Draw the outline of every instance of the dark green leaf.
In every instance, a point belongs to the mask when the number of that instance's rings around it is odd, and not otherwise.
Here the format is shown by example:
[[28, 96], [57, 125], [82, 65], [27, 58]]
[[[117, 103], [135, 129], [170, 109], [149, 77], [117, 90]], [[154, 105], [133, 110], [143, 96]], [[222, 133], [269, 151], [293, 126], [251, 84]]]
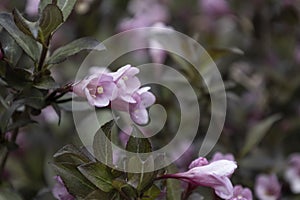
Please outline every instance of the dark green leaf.
[[114, 125], [114, 121], [112, 120], [109, 122], [108, 122], [102, 126], [100, 130], [98, 130], [94, 137], [93, 146], [94, 154], [96, 158], [97, 159], [103, 163], [107, 165], [112, 165], [113, 163], [113, 156], [111, 140], [112, 133], [112, 129]]
[[39, 40], [43, 45], [47, 46], [47, 42], [52, 33], [63, 23], [63, 15], [61, 11], [58, 7], [58, 6], [51, 4], [50, 4], [45, 7], [45, 8], [42, 12], [42, 14], [39, 23], [39, 29], [38, 36]]
[[44, 95], [41, 91], [37, 89], [32, 87], [33, 88], [30, 88], [24, 89], [20, 97], [20, 98], [24, 98], [25, 104], [35, 109], [39, 110], [43, 108], [44, 108], [45, 104], [45, 99]]
[[[182, 191], [181, 182], [178, 180], [172, 179], [168, 179], [166, 180], [167, 188], [167, 200], [181, 200], [181, 195]], [[178, 172], [178, 171], [175, 165], [171, 164], [171, 165], [167, 167], [167, 173], [169, 174], [173, 174]]]
[[39, 12], [41, 13], [48, 4], [52, 4], [52, 0], [40, 0], [39, 7]]
[[245, 155], [259, 143], [263, 138], [274, 123], [275, 122], [280, 119], [280, 115], [274, 115], [262, 121], [250, 129], [247, 134], [245, 144], [241, 152], [241, 156], [243, 156]]
[[56, 164], [52, 164], [54, 170], [62, 179], [69, 192], [73, 195], [80, 198], [84, 198], [92, 192], [96, 190], [97, 188], [79, 172], [75, 166], [71, 164], [65, 163], [54, 163]]
[[64, 21], [66, 21], [66, 20], [71, 13], [77, 1], [78, 0], [58, 0], [57, 3], [58, 6], [61, 10], [63, 14]]
[[87, 151], [86, 149], [79, 149], [73, 145], [67, 145], [54, 154], [54, 161], [57, 163], [67, 163], [65, 162], [72, 164], [76, 166], [87, 163], [93, 161], [93, 157], [92, 159], [91, 156]]
[[91, 38], [85, 37], [86, 38], [81, 38], [74, 41], [62, 47], [61, 47], [54, 51], [52, 55], [47, 62], [47, 65], [53, 64], [57, 64], [62, 62], [68, 58], [68, 57], [76, 54], [84, 50], [96, 50], [100, 51], [105, 49], [105, 47], [96, 40]]
[[14, 68], [8, 67], [6, 68], [5, 79], [6, 81], [9, 85], [10, 86], [17, 89], [22, 89], [27, 86], [31, 85], [32, 81], [31, 79], [32, 77], [32, 73], [24, 69], [20, 68]]
[[17, 9], [14, 9], [13, 11], [13, 15], [15, 23], [20, 30], [27, 35], [33, 38], [36, 38], [37, 36], [37, 23], [33, 22], [31, 22], [25, 19]]
[[35, 61], [37, 61], [39, 58], [40, 52], [40, 48], [37, 43], [36, 41], [35, 41], [30, 37], [21, 32], [15, 24], [11, 16], [12, 15], [10, 15], [6, 13], [0, 13], [0, 24], [15, 40], [18, 44], [25, 52], [28, 55]]
[[19, 60], [22, 55], [22, 50], [18, 44], [16, 42], [10, 35], [6, 30], [2, 30], [0, 34], [0, 41], [2, 48], [6, 61], [10, 63], [13, 66], [15, 66]]
[[112, 184], [115, 189], [121, 193], [125, 194], [127, 196], [132, 198], [136, 198], [137, 196], [137, 191], [130, 185], [125, 181], [120, 179], [116, 179], [112, 181]]
[[59, 87], [59, 86], [52, 77], [48, 76], [42, 76], [42, 77], [34, 81], [34, 85], [33, 86], [39, 89], [44, 89], [46, 90], [51, 89], [55, 89]]
[[112, 180], [113, 178], [109, 171], [110, 169], [106, 167], [106, 166], [99, 162], [93, 162], [95, 163], [90, 163], [82, 165], [81, 164], [78, 168], [81, 173], [90, 181], [100, 189], [105, 192], [109, 192], [113, 189], [112, 184]]
[[86, 200], [99, 200], [97, 199], [106, 200], [111, 200], [109, 193], [106, 193], [100, 190], [96, 190], [92, 192], [85, 198], [83, 199]]
[[152, 147], [149, 139], [144, 137], [143, 133], [136, 127], [133, 127], [133, 131], [127, 143], [126, 148], [127, 151], [135, 153], [147, 153], [152, 152]]
[[161, 192], [159, 188], [157, 186], [153, 184], [144, 194], [142, 200], [154, 200], [159, 196]]
[[6, 129], [12, 116], [16, 109], [22, 106], [24, 102], [22, 100], [18, 100], [18, 101], [13, 102], [11, 106], [2, 113], [0, 115], [0, 122], [1, 120], [0, 127], [0, 133], [5, 133], [6, 131]]
[[19, 128], [20, 128], [32, 123], [36, 123], [37, 122], [28, 118], [24, 118], [26, 119], [20, 119], [9, 126], [8, 125], [7, 131], [11, 131], [16, 129]]
[[128, 163], [128, 167], [130, 171], [134, 171], [137, 173], [129, 173], [127, 174], [128, 178], [128, 182], [134, 187], [141, 193], [146, 190], [150, 187], [153, 181], [156, 176], [156, 171], [154, 171], [154, 161], [153, 157], [150, 156], [147, 160], [143, 161], [138, 156], [134, 156], [129, 159]]

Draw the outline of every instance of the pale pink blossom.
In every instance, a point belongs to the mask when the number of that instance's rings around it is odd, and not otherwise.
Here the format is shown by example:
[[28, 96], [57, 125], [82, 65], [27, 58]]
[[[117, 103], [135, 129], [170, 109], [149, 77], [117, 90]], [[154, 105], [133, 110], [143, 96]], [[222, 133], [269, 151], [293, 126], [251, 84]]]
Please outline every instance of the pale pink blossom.
[[112, 101], [111, 105], [112, 109], [122, 111], [128, 112], [129, 113], [132, 120], [136, 123], [140, 125], [144, 125], [148, 123], [149, 119], [147, 108], [154, 104], [156, 98], [155, 97], [152, 93], [147, 90], [150, 90], [150, 87], [143, 87], [134, 92], [131, 97], [132, 97], [135, 103], [129, 103], [119, 98], [115, 99], [117, 100]]
[[73, 92], [79, 96], [86, 97], [90, 105], [92, 105], [98, 107], [104, 107], [109, 105], [110, 101], [115, 99], [116, 97], [117, 88], [115, 83], [113, 81], [113, 77], [108, 74], [96, 74], [90, 76], [83, 80], [73, 86]]
[[189, 166], [189, 170], [190, 169], [197, 167], [204, 166], [204, 165], [208, 165], [209, 163], [206, 158], [202, 157], [200, 157], [198, 158], [192, 162]]
[[55, 186], [52, 189], [52, 193], [55, 198], [59, 200], [75, 200], [75, 196], [74, 198], [67, 190], [60, 176], [56, 176], [54, 177], [56, 181], [56, 182]]
[[240, 185], [238, 185], [234, 187], [233, 192], [233, 197], [228, 200], [252, 200], [253, 198], [251, 190], [248, 188], [244, 188]]
[[[216, 194], [220, 197], [224, 199], [230, 199], [233, 195], [233, 186], [229, 178], [233, 173], [237, 167], [236, 162], [227, 160], [217, 160], [219, 161], [212, 162], [206, 165], [197, 166], [193, 168], [186, 172], [174, 174], [168, 174], [161, 177], [164, 178], [173, 178], [182, 180], [188, 182], [192, 187], [199, 186], [204, 186], [213, 188]], [[199, 163], [203, 164], [201, 158]]]
[[212, 17], [219, 17], [226, 14], [230, 13], [230, 9], [227, 1], [225, 0], [200, 0], [200, 5], [201, 9], [204, 14], [209, 16]]
[[270, 175], [262, 174], [256, 178], [255, 187], [255, 192], [258, 199], [263, 200], [278, 200], [281, 194], [281, 186], [278, 180], [276, 175], [274, 174]]
[[169, 18], [169, 14], [167, 6], [163, 4], [157, 0], [142, 0], [144, 1], [136, 0], [131, 0], [128, 7], [129, 12], [134, 16], [131, 18], [127, 18], [123, 19], [119, 25], [119, 30], [123, 31], [135, 28], [147, 27], [152, 25], [157, 22], [167, 22]]
[[130, 103], [136, 103], [136, 101], [132, 96], [134, 92], [138, 90], [141, 85], [140, 81], [139, 80], [135, 75], [139, 73], [139, 69], [135, 67], [131, 67], [131, 65], [127, 65], [122, 67], [115, 72], [109, 74], [113, 77], [113, 81], [116, 83], [118, 90], [118, 98], [119, 98], [124, 101]]
[[38, 13], [39, 4], [40, 0], [27, 0], [26, 4], [25, 11], [28, 15], [33, 16], [37, 15]]
[[294, 153], [296, 154], [292, 154], [289, 159], [287, 168], [284, 175], [286, 180], [289, 182], [290, 186], [292, 192], [296, 194], [300, 194], [300, 153]]
[[148, 123], [149, 119], [147, 108], [154, 104], [155, 100], [155, 96], [150, 92], [149, 93], [150, 87], [143, 87], [133, 94], [133, 97], [136, 102], [137, 103], [130, 103], [129, 108], [130, 115], [132, 120], [136, 123], [141, 125], [146, 124]]

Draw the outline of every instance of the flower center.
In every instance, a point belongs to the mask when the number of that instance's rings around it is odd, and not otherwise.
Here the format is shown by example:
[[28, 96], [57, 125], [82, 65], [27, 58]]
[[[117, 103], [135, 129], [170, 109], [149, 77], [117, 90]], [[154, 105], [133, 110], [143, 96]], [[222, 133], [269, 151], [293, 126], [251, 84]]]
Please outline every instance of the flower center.
[[128, 79], [128, 76], [124, 76], [121, 78], [125, 81], [129, 80]]
[[102, 86], [98, 86], [97, 88], [97, 92], [98, 94], [102, 94], [104, 91], [103, 87]]

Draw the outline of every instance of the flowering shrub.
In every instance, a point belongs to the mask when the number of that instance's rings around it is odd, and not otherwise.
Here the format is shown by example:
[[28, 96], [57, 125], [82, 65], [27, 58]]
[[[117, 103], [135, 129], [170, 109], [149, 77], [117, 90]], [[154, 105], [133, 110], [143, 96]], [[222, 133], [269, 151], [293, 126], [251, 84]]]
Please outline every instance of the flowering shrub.
[[[299, 97], [299, 80], [300, 46], [299, 41], [300, 4], [296, 1], [250, 1], [202, 0], [180, 1], [156, 0], [130, 0], [126, 1], [110, 0], [35, 0], [17, 1], [1, 0], [0, 6], [0, 200], [38, 199], [81, 200], [101, 199], [106, 200], [194, 200], [202, 199], [253, 200], [299, 199], [300, 192]], [[226, 90], [225, 107], [222, 111], [222, 90]], [[121, 36], [127, 33], [131, 36], [121, 40]], [[220, 117], [225, 116], [224, 128]], [[171, 143], [174, 147], [163, 149]], [[206, 48], [197, 48], [199, 43]], [[213, 130], [211, 135], [207, 134], [208, 130]], [[196, 129], [194, 136], [189, 133]], [[223, 130], [218, 137], [218, 129]], [[152, 65], [140, 65], [148, 62]]]

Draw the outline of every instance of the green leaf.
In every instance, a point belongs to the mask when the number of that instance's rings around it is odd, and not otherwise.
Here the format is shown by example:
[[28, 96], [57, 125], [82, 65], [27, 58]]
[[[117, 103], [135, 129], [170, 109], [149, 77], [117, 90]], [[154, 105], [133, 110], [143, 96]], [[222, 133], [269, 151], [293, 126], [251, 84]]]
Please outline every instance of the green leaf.
[[18, 62], [21, 57], [23, 52], [21, 48], [20, 47], [5, 29], [0, 32], [0, 41], [1, 45], [5, 58], [5, 60], [11, 64], [13, 66], [15, 66]]
[[58, 0], [57, 3], [58, 6], [61, 10], [63, 14], [63, 18], [65, 22], [67, 18], [68, 18], [72, 11], [77, 1], [78, 0]]
[[129, 183], [137, 189], [139, 193], [142, 193], [143, 191], [148, 189], [156, 175], [156, 173], [154, 170], [154, 159], [152, 156], [144, 157], [146, 156], [142, 154], [144, 153], [149, 153], [152, 151], [152, 147], [149, 139], [148, 138], [144, 138], [143, 134], [137, 127], [133, 127], [133, 130], [129, 139], [126, 146], [126, 150], [134, 153], [138, 153], [138, 155], [129, 157], [127, 159], [127, 167], [130, 171], [137, 172], [135, 173], [127, 173], [127, 175]]
[[53, 167], [55, 172], [60, 176], [68, 190], [71, 194], [75, 196], [80, 198], [84, 198], [92, 192], [96, 190], [97, 188], [87, 179], [80, 173], [74, 165], [66, 163], [56, 163], [52, 164]]
[[[135, 171], [138, 173], [128, 173], [128, 181], [132, 186], [136, 188], [139, 193], [141, 193], [146, 190], [151, 186], [153, 181], [156, 176], [156, 172], [154, 170], [154, 161], [153, 157], [150, 156], [147, 160], [143, 161], [138, 156], [134, 156], [129, 159], [128, 163], [128, 167], [131, 171]], [[146, 171], [150, 171], [151, 172], [146, 172]]]
[[99, 190], [96, 190], [92, 192], [86, 197], [85, 196], [84, 200], [95, 200], [99, 199], [104, 200], [109, 200], [111, 199], [109, 193], [106, 193], [98, 189]]
[[157, 186], [153, 184], [144, 194], [142, 200], [154, 200], [159, 196], [161, 192], [159, 188]]
[[36, 38], [37, 34], [37, 23], [35, 22], [31, 22], [25, 19], [17, 9], [14, 9], [12, 13], [13, 15], [14, 21], [17, 26], [22, 32], [31, 37], [34, 39]]
[[[182, 192], [181, 182], [178, 180], [172, 179], [168, 179], [166, 180], [167, 190], [167, 195], [166, 199], [169, 200], [181, 200], [181, 196]], [[169, 174], [173, 174], [178, 172], [178, 171], [175, 165], [171, 164], [171, 165], [167, 167], [167, 173]]]
[[36, 41], [35, 41], [30, 37], [21, 32], [15, 24], [10, 14], [4, 13], [0, 13], [0, 24], [12, 37], [25, 52], [25, 53], [31, 57], [33, 61], [37, 61], [39, 58], [40, 52], [40, 48], [37, 43]]
[[39, 7], [39, 12], [41, 13], [48, 4], [52, 4], [52, 0], [40, 0]]
[[241, 152], [241, 156], [243, 156], [245, 155], [259, 143], [263, 138], [274, 123], [275, 122], [281, 118], [280, 115], [276, 114], [262, 121], [255, 126], [250, 129], [247, 134], [246, 138], [245, 142], [246, 141]]
[[94, 154], [96, 158], [97, 159], [106, 165], [112, 165], [113, 163], [113, 154], [111, 141], [112, 133], [112, 129], [114, 125], [114, 121], [112, 120], [109, 122], [108, 122], [102, 126], [100, 130], [95, 134], [93, 142], [93, 146]]
[[133, 127], [133, 131], [126, 145], [126, 150], [135, 153], [148, 153], [152, 151], [152, 147], [149, 139], [144, 137], [143, 133], [136, 127]]
[[106, 166], [99, 162], [93, 162], [95, 163], [90, 163], [82, 165], [81, 164], [78, 168], [81, 173], [90, 181], [96, 186], [100, 189], [105, 192], [109, 192], [113, 189], [112, 182], [113, 177], [112, 176], [109, 171], [110, 169], [106, 167]]
[[31, 81], [32, 75], [32, 73], [24, 69], [20, 68], [15, 68], [7, 67], [6, 69], [5, 76], [5, 80], [8, 84], [9, 86], [14, 88], [16, 89], [20, 89], [20, 90], [27, 86], [30, 86], [32, 83], [32, 79]]
[[43, 93], [39, 90], [35, 88], [31, 87], [32, 88], [27, 88], [23, 90], [20, 96], [21, 100], [23, 98], [25, 102], [25, 104], [35, 109], [39, 110], [43, 108], [44, 108], [45, 104], [45, 98]]
[[82, 148], [80, 149], [71, 144], [65, 146], [53, 155], [55, 163], [69, 163], [74, 165], [77, 166], [93, 161], [93, 159], [90, 154], [89, 154], [85, 148]]
[[37, 122], [28, 118], [22, 119], [22, 118], [16, 121], [12, 124], [9, 126], [8, 125], [7, 131], [11, 131], [16, 129], [19, 128], [20, 128], [32, 123], [36, 123]]
[[7, 132], [6, 129], [12, 116], [16, 109], [22, 106], [24, 102], [22, 100], [18, 100], [18, 101], [13, 102], [11, 106], [2, 113], [0, 115], [0, 122], [1, 120], [0, 127], [0, 133], [4, 133]]
[[137, 196], [137, 191], [130, 185], [125, 181], [121, 179], [116, 179], [112, 181], [112, 185], [115, 189], [121, 193], [125, 194], [127, 196], [132, 198], [136, 198]]
[[59, 87], [59, 86], [51, 76], [43, 76], [39, 78], [34, 81], [34, 85], [33, 85], [35, 88], [48, 90], [51, 89], [55, 89]]
[[63, 22], [63, 15], [61, 11], [58, 6], [52, 4], [48, 4], [44, 9], [42, 12], [42, 13], [41, 17], [39, 21], [39, 25], [38, 38], [41, 43], [45, 46], [47, 46], [47, 45], [49, 38], [52, 34]]
[[50, 57], [46, 63], [47, 63], [47, 65], [53, 64], [57, 64], [62, 62], [68, 58], [68, 57], [76, 54], [84, 50], [96, 50], [100, 51], [105, 49], [105, 47], [96, 40], [88, 37], [84, 37], [86, 38], [81, 38], [74, 41], [64, 46], [59, 48], [53, 52], [52, 56]]
[[[71, 13], [77, 1], [78, 0], [57, 0], [57, 6], [59, 7], [63, 14], [63, 18], [65, 22], [66, 20]], [[52, 0], [41, 0], [39, 5], [39, 9], [41, 13], [48, 4], [52, 4]]]

